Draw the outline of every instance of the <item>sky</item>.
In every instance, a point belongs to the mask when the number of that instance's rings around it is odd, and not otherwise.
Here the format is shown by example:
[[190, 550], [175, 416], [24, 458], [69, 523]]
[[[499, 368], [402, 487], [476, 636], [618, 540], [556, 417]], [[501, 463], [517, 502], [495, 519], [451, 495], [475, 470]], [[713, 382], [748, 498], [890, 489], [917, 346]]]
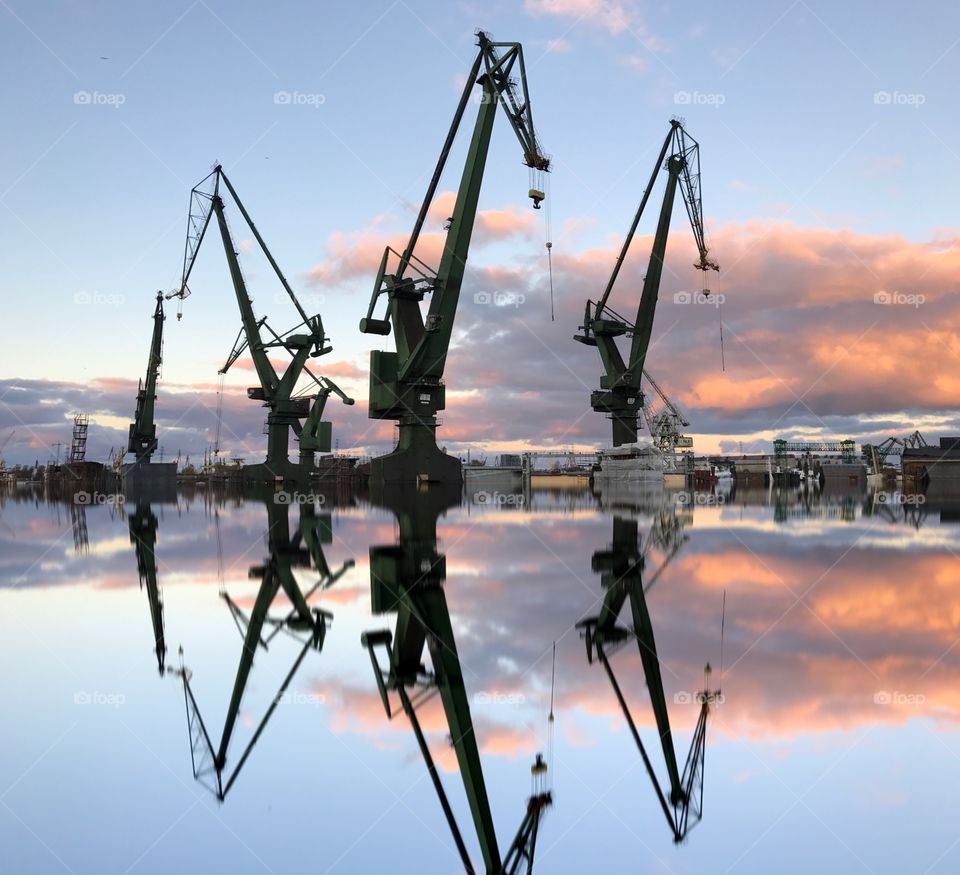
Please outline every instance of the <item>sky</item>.
[[[531, 211], [519, 146], [503, 118], [496, 122], [450, 357], [440, 443], [461, 454], [536, 447], [595, 447], [609, 441], [609, 423], [588, 407], [601, 370], [596, 352], [573, 342], [586, 299], [600, 295], [672, 117], [679, 114], [701, 146], [704, 214], [713, 255], [721, 266], [710, 303], [683, 303], [698, 286], [693, 239], [683, 209], [676, 208], [648, 369], [687, 413], [698, 451], [764, 451], [774, 437], [881, 439], [918, 428], [929, 438], [960, 432], [955, 400], [960, 389], [955, 205], [960, 141], [951, 87], [960, 72], [960, 10], [943, 2], [914, 17], [893, 3], [743, 2], [732, 9], [705, 3], [656, 4], [623, 0], [530, 0], [486, 3], [368, 2], [324, 9], [306, 3], [174, 2], [159, 5], [5, 0], [0, 6], [0, 60], [8, 87], [0, 98], [9, 125], [0, 145], [0, 210], [7, 323], [0, 363], [0, 447], [8, 464], [50, 460], [55, 442], [69, 442], [71, 411], [91, 414], [89, 457], [101, 459], [123, 443], [146, 362], [154, 297], [179, 285], [190, 189], [220, 161], [306, 308], [322, 315], [335, 350], [316, 364], [358, 400], [354, 407], [328, 406], [338, 448], [359, 454], [388, 450], [394, 425], [366, 419], [368, 353], [393, 341], [359, 334], [383, 246], [405, 242], [475, 52], [475, 29], [523, 44], [536, 132], [554, 161], [544, 210]], [[217, 376], [240, 323], [220, 244], [211, 237], [201, 251], [181, 322], [169, 304], [157, 422], [165, 456], [202, 454], [216, 433]], [[227, 376], [223, 409], [223, 449], [251, 460], [263, 452], [263, 409], [245, 397], [255, 374], [242, 359]], [[227, 207], [256, 311], [284, 329], [298, 321], [228, 201]], [[656, 210], [649, 209], [610, 301], [628, 315], [638, 300]], [[473, 118], [469, 112], [426, 227], [422, 256], [437, 252]], [[551, 322], [545, 239], [552, 243], [556, 320]]]

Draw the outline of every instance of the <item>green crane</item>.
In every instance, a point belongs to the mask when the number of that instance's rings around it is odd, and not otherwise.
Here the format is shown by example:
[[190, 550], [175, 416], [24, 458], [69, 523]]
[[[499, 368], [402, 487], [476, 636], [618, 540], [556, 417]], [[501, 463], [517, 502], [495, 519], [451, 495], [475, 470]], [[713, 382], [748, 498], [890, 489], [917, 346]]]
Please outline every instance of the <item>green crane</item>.
[[[439, 693], [487, 873], [505, 873], [532, 872], [537, 836], [543, 813], [552, 803], [551, 792], [544, 787], [546, 766], [539, 754], [532, 768], [533, 786], [519, 829], [505, 857], [500, 856], [470, 705], [443, 586], [446, 574], [445, 557], [437, 551], [437, 516], [459, 502], [459, 491], [454, 492], [437, 483], [412, 492], [410, 486], [397, 488], [387, 501], [398, 518], [399, 543], [370, 547], [371, 605], [374, 615], [396, 613], [395, 632], [388, 629], [363, 633], [360, 642], [367, 648], [384, 708], [389, 720], [401, 709], [410, 723], [465, 871], [473, 875], [474, 867], [417, 716], [417, 708], [434, 694]], [[429, 650], [432, 672], [425, 670], [424, 649]], [[391, 701], [391, 692], [399, 699], [399, 710]]]
[[[524, 163], [531, 169], [529, 194], [536, 209], [544, 198], [540, 178], [551, 166], [536, 137], [527, 86], [522, 48], [519, 43], [492, 42], [483, 31], [477, 33], [479, 47], [406, 248], [400, 254], [388, 246], [384, 252], [365, 319], [360, 320], [360, 331], [371, 335], [395, 334], [396, 352], [372, 350], [370, 362], [369, 418], [397, 420], [399, 428], [398, 443], [394, 452], [371, 461], [371, 482], [424, 481], [461, 482], [460, 460], [445, 455], [436, 445], [437, 412], [445, 408], [444, 369], [465, 270], [497, 105], [501, 104], [522, 147]], [[476, 121], [439, 265], [436, 272], [415, 255], [416, 245], [475, 82], [483, 87]], [[374, 318], [374, 310], [381, 295], [388, 297], [386, 319]], [[425, 319], [420, 307], [426, 294], [432, 295]], [[519, 75], [519, 88], [511, 75]]]
[[[179, 289], [168, 296], [183, 299], [190, 294], [188, 281], [211, 217], [216, 217], [241, 318], [242, 326], [232, 349], [219, 373], [224, 375], [245, 351], [249, 351], [260, 385], [247, 389], [248, 398], [262, 402], [268, 410], [267, 423], [268, 445], [266, 463], [245, 467], [243, 476], [248, 482], [271, 483], [308, 477], [315, 469], [315, 453], [331, 451], [332, 425], [321, 419], [329, 394], [336, 394], [347, 406], [355, 403], [328, 378], [313, 374], [306, 365], [308, 358], [321, 356], [331, 352], [320, 315], [307, 315], [220, 165], [218, 166], [192, 190], [182, 279]], [[281, 336], [272, 329], [265, 316], [258, 319], [241, 270], [237, 253], [227, 222], [220, 186], [222, 182], [303, 321]], [[282, 349], [292, 357], [282, 375], [278, 373], [267, 352]], [[298, 464], [289, 461], [289, 441], [291, 430], [299, 441], [300, 456]], [[298, 393], [296, 386], [305, 373], [318, 391], [313, 395]]]
[[129, 426], [128, 452], [134, 454], [138, 465], [149, 463], [158, 445], [155, 418], [156, 387], [162, 358], [163, 325], [165, 318], [162, 292], [157, 292], [155, 309], [153, 317], [154, 324], [145, 380], [139, 383], [134, 421]]
[[[706, 688], [695, 696], [700, 710], [684, 769], [680, 770], [675, 750], [652, 622], [646, 600], [646, 593], [687, 540], [675, 515], [662, 511], [657, 517], [646, 549], [641, 550], [638, 541], [638, 523], [633, 519], [615, 517], [613, 523], [613, 542], [609, 549], [598, 551], [592, 556], [592, 569], [601, 573], [604, 596], [599, 615], [581, 621], [576, 625], [585, 638], [588, 663], [598, 658], [605, 670], [675, 840], [678, 844], [701, 817], [707, 721], [711, 704], [720, 700], [720, 691]], [[664, 792], [610, 662], [612, 652], [633, 640], [637, 643], [669, 782], [669, 792]], [[644, 587], [643, 575], [647, 551], [655, 542], [664, 553], [664, 562]], [[628, 598], [631, 606], [631, 625], [619, 626], [617, 620]]]
[[[673, 119], [653, 171], [603, 294], [598, 302], [587, 300], [581, 334], [573, 336], [576, 341], [598, 348], [604, 369], [599, 390], [591, 393], [591, 408], [612, 418], [613, 447], [637, 442], [639, 419], [645, 403], [641, 385], [645, 361], [651, 338], [676, 190], [679, 184], [700, 256], [694, 266], [703, 272], [719, 270], [719, 266], [710, 259], [703, 224], [700, 179], [699, 144], [687, 134], [680, 119]], [[667, 182], [636, 318], [630, 323], [607, 305], [609, 298], [661, 169], [667, 169]], [[629, 355], [625, 361], [616, 339], [621, 336], [632, 338]]]

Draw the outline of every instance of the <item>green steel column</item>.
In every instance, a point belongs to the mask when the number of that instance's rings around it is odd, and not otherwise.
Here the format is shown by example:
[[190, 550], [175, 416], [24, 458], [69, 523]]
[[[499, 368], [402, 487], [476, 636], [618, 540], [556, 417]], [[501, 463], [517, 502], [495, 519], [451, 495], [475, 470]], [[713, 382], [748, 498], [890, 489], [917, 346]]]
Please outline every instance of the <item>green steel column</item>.
[[481, 103], [463, 172], [451, 223], [437, 275], [437, 288], [430, 302], [427, 331], [406, 361], [402, 363], [399, 374], [401, 380], [413, 376], [442, 377], [467, 260], [477, 209], [485, 165], [498, 102], [496, 91], [489, 77], [485, 73], [481, 78], [483, 90]]
[[651, 337], [673, 207], [678, 179], [683, 166], [682, 156], [673, 155], [668, 160], [668, 178], [650, 259], [644, 282], [629, 359], [629, 373], [632, 385], [639, 387], [645, 360]]

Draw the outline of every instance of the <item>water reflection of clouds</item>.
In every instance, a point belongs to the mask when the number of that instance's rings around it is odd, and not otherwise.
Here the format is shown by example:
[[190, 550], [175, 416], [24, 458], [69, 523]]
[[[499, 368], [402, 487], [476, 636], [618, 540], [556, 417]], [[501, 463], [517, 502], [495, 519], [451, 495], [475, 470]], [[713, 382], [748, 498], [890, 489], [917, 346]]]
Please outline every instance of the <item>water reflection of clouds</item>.
[[[960, 528], [930, 522], [920, 529], [867, 516], [852, 522], [791, 520], [787, 526], [774, 521], [772, 507], [696, 507], [689, 541], [648, 595], [668, 699], [697, 687], [706, 660], [718, 667], [721, 592], [727, 592], [724, 688], [729, 697], [714, 721], [717, 733], [765, 738], [919, 718], [956, 723], [960, 708], [953, 677], [960, 655], [952, 649], [960, 628]], [[447, 558], [446, 592], [469, 693], [495, 694], [477, 706], [478, 729], [491, 753], [527, 752], [540, 729], [549, 699], [552, 642], [558, 641], [556, 702], [564, 736], [584, 740], [595, 734], [597, 718], [616, 726], [618, 707], [596, 666], [588, 666], [574, 623], [595, 611], [601, 594], [599, 576], [591, 570], [591, 554], [610, 543], [612, 516], [598, 512], [481, 511], [453, 510], [438, 522], [440, 550]], [[91, 551], [74, 554], [68, 508], [37, 507], [7, 503], [4, 518], [16, 535], [3, 532], [2, 586], [9, 587], [26, 573], [25, 587], [88, 586], [102, 591], [139, 585], [125, 520], [97, 508], [87, 510]], [[218, 588], [223, 582], [240, 605], [251, 606], [255, 587], [246, 571], [266, 555], [264, 505], [223, 506], [218, 512], [224, 564], [222, 577], [217, 557], [217, 521], [199, 502], [160, 509], [157, 550], [162, 585]], [[369, 616], [369, 546], [396, 541], [396, 527], [391, 515], [356, 507], [333, 511], [333, 541], [324, 548], [331, 566], [352, 557], [358, 566], [322, 598], [346, 628], [378, 628], [387, 618]], [[385, 732], [381, 708], [365, 678], [362, 651], [345, 645], [337, 660], [325, 659], [323, 676], [336, 726], [377, 737]], [[640, 724], [652, 726], [636, 649], [629, 646], [615, 656]], [[680, 728], [690, 728], [696, 714], [680, 705], [673, 717]], [[884, 691], [903, 695], [878, 704], [874, 696]], [[498, 696], [523, 696], [505, 706]], [[651, 515], [640, 513], [642, 535]], [[305, 583], [313, 572], [296, 571]]]

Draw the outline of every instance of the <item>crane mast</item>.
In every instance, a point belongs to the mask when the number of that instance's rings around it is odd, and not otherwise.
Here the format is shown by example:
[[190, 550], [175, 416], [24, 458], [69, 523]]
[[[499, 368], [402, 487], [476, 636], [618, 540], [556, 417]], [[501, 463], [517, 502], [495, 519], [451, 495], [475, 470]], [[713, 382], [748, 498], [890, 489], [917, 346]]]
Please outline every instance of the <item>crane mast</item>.
[[[445, 407], [444, 369], [466, 265], [492, 129], [498, 104], [503, 108], [522, 147], [524, 163], [530, 168], [531, 186], [528, 192], [536, 209], [544, 198], [538, 179], [551, 167], [537, 140], [527, 86], [522, 48], [519, 43], [492, 42], [484, 32], [478, 32], [478, 50], [404, 253], [385, 248], [366, 315], [359, 323], [362, 333], [395, 336], [396, 352], [371, 350], [369, 418], [396, 420], [400, 431], [395, 451], [371, 461], [372, 482], [423, 481], [461, 482], [460, 461], [441, 452], [436, 443], [437, 413]], [[481, 100], [440, 263], [435, 271], [415, 255], [415, 248], [475, 83], [482, 86]], [[386, 317], [373, 316], [381, 295], [388, 297]], [[420, 307], [426, 294], [432, 295], [425, 319]], [[518, 71], [519, 82], [510, 76]]]
[[[693, 266], [702, 271], [719, 270], [719, 266], [710, 258], [704, 231], [700, 182], [699, 144], [687, 134], [680, 119], [673, 119], [639, 206], [603, 293], [598, 302], [587, 300], [581, 332], [573, 337], [577, 341], [598, 348], [603, 367], [599, 390], [591, 393], [591, 407], [611, 417], [613, 446], [636, 443], [640, 415], [644, 405], [641, 382], [652, 333], [676, 191], [679, 186], [698, 249], [698, 259]], [[647, 270], [635, 319], [630, 323], [607, 304], [661, 169], [666, 169], [667, 180]], [[626, 360], [617, 342], [620, 336], [632, 339]]]
[[158, 444], [156, 432], [155, 415], [156, 388], [162, 357], [162, 344], [164, 316], [164, 297], [162, 292], [157, 292], [156, 305], [153, 317], [154, 324], [145, 378], [139, 385], [134, 419], [129, 428], [128, 447], [127, 451], [135, 455], [137, 464], [148, 464]]
[[[184, 299], [190, 294], [188, 282], [211, 219], [215, 215], [241, 319], [241, 329], [232, 349], [219, 373], [224, 375], [245, 351], [249, 352], [260, 384], [247, 390], [249, 399], [261, 401], [268, 410], [267, 423], [268, 445], [266, 463], [245, 467], [245, 480], [269, 483], [306, 477], [315, 469], [315, 452], [330, 452], [332, 441], [332, 426], [322, 418], [328, 396], [335, 393], [347, 406], [355, 403], [328, 378], [314, 375], [306, 365], [308, 359], [328, 354], [333, 349], [328, 344], [321, 317], [307, 315], [221, 166], [217, 167], [192, 190], [182, 278], [179, 289], [166, 296]], [[222, 182], [303, 321], [282, 336], [274, 331], [265, 317], [257, 318], [240, 265], [236, 247], [227, 221], [221, 187]], [[292, 357], [281, 376], [267, 353], [272, 349], [282, 349]], [[298, 465], [289, 461], [289, 440], [291, 431], [299, 442], [300, 456]], [[316, 388], [316, 394], [297, 394], [296, 387], [305, 373]]]

